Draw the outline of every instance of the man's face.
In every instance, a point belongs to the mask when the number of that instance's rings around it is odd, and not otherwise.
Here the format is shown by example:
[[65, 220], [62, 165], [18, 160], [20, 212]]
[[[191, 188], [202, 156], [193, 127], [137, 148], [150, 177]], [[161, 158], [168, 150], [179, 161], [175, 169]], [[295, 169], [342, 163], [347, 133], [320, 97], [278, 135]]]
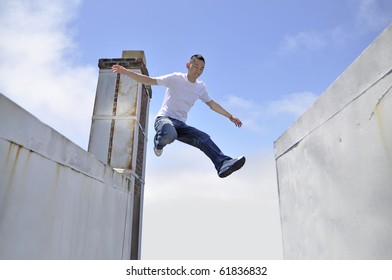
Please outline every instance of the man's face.
[[205, 64], [202, 60], [196, 59], [194, 59], [194, 60], [186, 65], [188, 69], [188, 78], [191, 82], [195, 82], [198, 77], [200, 77], [203, 72]]

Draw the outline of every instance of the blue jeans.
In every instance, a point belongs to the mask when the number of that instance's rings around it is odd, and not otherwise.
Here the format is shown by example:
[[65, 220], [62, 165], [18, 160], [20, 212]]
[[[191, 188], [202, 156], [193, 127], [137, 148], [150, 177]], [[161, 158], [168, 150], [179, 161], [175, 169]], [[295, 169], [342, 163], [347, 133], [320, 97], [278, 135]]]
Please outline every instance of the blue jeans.
[[178, 140], [182, 142], [198, 148], [206, 154], [210, 158], [218, 172], [223, 162], [232, 158], [227, 156], [223, 154], [216, 144], [212, 141], [209, 135], [193, 127], [189, 126], [185, 123], [179, 120], [173, 118], [167, 117], [157, 117], [155, 121], [154, 127], [156, 131], [156, 134], [154, 138], [154, 144], [157, 149], [161, 149], [168, 144], [172, 143], [174, 140]]

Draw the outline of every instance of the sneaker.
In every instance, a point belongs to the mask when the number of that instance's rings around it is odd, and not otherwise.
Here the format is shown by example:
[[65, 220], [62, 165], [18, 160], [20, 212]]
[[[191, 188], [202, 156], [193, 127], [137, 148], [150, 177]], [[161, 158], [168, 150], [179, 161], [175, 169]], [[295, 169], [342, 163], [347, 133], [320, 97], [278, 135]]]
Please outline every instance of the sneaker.
[[158, 155], [158, 157], [162, 155], [163, 151], [163, 149], [159, 149], [155, 147], [154, 146], [154, 151], [156, 155], [157, 157]]
[[224, 161], [218, 173], [219, 177], [222, 178], [229, 176], [232, 173], [240, 169], [244, 165], [246, 160], [244, 156], [241, 156], [240, 158], [234, 159]]

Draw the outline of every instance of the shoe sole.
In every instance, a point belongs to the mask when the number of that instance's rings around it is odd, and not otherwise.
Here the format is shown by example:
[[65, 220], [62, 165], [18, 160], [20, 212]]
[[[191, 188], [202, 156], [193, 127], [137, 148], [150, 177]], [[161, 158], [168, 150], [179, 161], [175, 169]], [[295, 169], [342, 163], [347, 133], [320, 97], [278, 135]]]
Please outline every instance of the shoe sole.
[[221, 174], [219, 174], [219, 177], [222, 178], [226, 177], [230, 175], [234, 172], [242, 168], [245, 163], [246, 159], [247, 158], [243, 157], [241, 159], [236, 162], [225, 171]]
[[161, 150], [154, 148], [154, 152], [157, 157], [160, 157], [162, 155], [163, 151], [164, 150]]

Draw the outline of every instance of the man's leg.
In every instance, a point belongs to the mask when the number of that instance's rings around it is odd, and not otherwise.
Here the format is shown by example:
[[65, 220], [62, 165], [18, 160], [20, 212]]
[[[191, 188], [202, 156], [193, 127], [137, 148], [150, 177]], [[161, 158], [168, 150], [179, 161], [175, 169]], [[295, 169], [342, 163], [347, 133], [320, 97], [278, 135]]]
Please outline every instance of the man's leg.
[[234, 159], [228, 156], [224, 155], [217, 145], [212, 140], [209, 135], [193, 127], [187, 125], [183, 122], [175, 119], [164, 117], [158, 117], [155, 122], [155, 128], [157, 132], [154, 139], [155, 147], [155, 153], [159, 156], [162, 152], [164, 146], [171, 143], [176, 139], [182, 142], [198, 148], [206, 154], [212, 161], [218, 173], [219, 177], [223, 178], [229, 175], [243, 166], [245, 162], [245, 157], [241, 157]]
[[228, 156], [224, 155], [217, 145], [213, 142], [209, 135], [193, 127], [189, 126], [182, 122], [179, 122], [176, 126], [178, 136], [177, 139], [182, 142], [193, 146], [198, 148], [206, 154], [210, 158], [214, 165], [216, 170], [219, 171], [224, 161], [231, 160], [232, 158]]
[[162, 150], [166, 145], [171, 143], [175, 140], [177, 139], [177, 133], [173, 123], [171, 119], [166, 117], [157, 117], [154, 124], [154, 127], [156, 131], [156, 134], [154, 138], [154, 145], [155, 149], [154, 149], [157, 156], [159, 156], [162, 154]]

